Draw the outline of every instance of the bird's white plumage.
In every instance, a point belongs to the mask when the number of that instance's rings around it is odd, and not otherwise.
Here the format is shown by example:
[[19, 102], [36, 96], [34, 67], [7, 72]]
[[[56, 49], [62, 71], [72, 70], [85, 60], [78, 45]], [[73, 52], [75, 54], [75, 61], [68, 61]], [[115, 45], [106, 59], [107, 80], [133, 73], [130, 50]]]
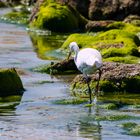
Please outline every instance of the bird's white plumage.
[[83, 74], [88, 75], [86, 74], [91, 74], [93, 73], [102, 66], [102, 58], [100, 52], [98, 50], [90, 48], [86, 48], [79, 51], [79, 48], [76, 42], [72, 42], [71, 44], [70, 42], [69, 48], [70, 46], [70, 50], [75, 52], [74, 60], [77, 67]]

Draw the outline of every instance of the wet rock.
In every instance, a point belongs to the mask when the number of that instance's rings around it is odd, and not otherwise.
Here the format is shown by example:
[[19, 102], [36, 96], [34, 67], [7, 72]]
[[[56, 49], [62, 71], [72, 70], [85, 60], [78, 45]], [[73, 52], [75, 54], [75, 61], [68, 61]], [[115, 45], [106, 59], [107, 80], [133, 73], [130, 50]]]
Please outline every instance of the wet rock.
[[20, 78], [18, 74], [14, 68], [9, 69], [5, 69], [1, 68], [0, 71], [0, 96], [4, 96], [15, 95], [21, 95], [24, 90], [21, 79]]
[[47, 73], [52, 75], [61, 74], [68, 74], [79, 73], [79, 72], [74, 62], [73, 58], [72, 58], [68, 60], [66, 59], [62, 61], [56, 63], [52, 62], [51, 64], [46, 66], [47, 65], [45, 65], [41, 67], [35, 68], [34, 71], [42, 72]]
[[[103, 71], [100, 83], [100, 90], [106, 92], [124, 91], [129, 92], [140, 92], [140, 65], [138, 64], [128, 64], [105, 62], [103, 65], [102, 69]], [[87, 88], [86, 85], [84, 78], [82, 75], [79, 75], [75, 77], [75, 78], [72, 82], [71, 86], [72, 90], [75, 90], [82, 89], [82, 91], [86, 91], [83, 89]], [[97, 81], [98, 79], [98, 73], [91, 75], [91, 85], [92, 89], [94, 89]]]

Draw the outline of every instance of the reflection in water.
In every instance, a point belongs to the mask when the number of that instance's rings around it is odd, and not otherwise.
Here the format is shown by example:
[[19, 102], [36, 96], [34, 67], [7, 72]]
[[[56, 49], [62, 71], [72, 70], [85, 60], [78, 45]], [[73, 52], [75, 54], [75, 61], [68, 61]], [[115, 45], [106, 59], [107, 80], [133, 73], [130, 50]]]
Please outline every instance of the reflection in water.
[[55, 52], [56, 49], [60, 48], [63, 43], [65, 40], [67, 36], [65, 35], [37, 35], [36, 33], [30, 32], [29, 33], [30, 37], [33, 44], [34, 49], [37, 54], [39, 58], [44, 59], [51, 60], [49, 59], [59, 58], [63, 58], [62, 54], [60, 55]]
[[11, 116], [15, 115], [16, 106], [19, 105], [21, 100], [22, 96], [16, 95], [11, 95], [13, 96], [0, 97], [0, 116]]
[[90, 107], [88, 111], [87, 117], [87, 119], [85, 119], [82, 120], [82, 119], [78, 122], [80, 123], [79, 126], [78, 131], [80, 136], [82, 137], [89, 138], [95, 140], [99, 140], [103, 139], [101, 137], [101, 128], [102, 130], [100, 123], [100, 121], [96, 120], [98, 121], [93, 121], [90, 119], [88, 119], [89, 118], [93, 115], [92, 112], [92, 108], [94, 111], [95, 118], [96, 117], [100, 115], [100, 114], [98, 106], [94, 106], [94, 108], [93, 108]]

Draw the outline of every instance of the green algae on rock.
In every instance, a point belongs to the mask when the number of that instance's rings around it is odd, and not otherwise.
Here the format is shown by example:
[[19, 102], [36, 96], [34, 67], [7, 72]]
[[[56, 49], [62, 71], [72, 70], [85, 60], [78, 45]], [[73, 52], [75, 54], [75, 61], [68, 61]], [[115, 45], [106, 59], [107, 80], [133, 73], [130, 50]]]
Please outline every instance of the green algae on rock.
[[136, 136], [140, 136], [140, 125], [134, 122], [127, 122], [120, 125], [123, 129], [125, 129], [127, 134], [130, 135]]
[[53, 61], [51, 64], [47, 65], [40, 66], [36, 68], [33, 69], [33, 71], [42, 72], [42, 73], [46, 73], [54, 75], [59, 74], [68, 74], [79, 73], [79, 72], [75, 64], [73, 59], [68, 59], [70, 60], [64, 60], [60, 62], [54, 63]]
[[[123, 62], [128, 63], [138, 63], [140, 60], [139, 56], [140, 56], [139, 48], [140, 42], [138, 36], [131, 32], [129, 32], [125, 30], [118, 29], [114, 29], [108, 31], [95, 34], [91, 35], [87, 34], [71, 34], [64, 43], [60, 49], [61, 50], [65, 50], [65, 52], [68, 48], [69, 43], [74, 41], [78, 43], [78, 45], [82, 48], [91, 47], [89, 48], [94, 48], [100, 50], [104, 60], [111, 61]], [[128, 59], [128, 57], [132, 57], [134, 59]]]
[[88, 99], [80, 98], [73, 98], [71, 99], [63, 99], [55, 101], [55, 104], [65, 105], [74, 104], [72, 105], [82, 104], [88, 101]]
[[[114, 92], [119, 91], [134, 92], [139, 93], [140, 91], [140, 68], [139, 64], [128, 64], [105, 62], [107, 63], [104, 63], [102, 68], [103, 70], [103, 72], [100, 83], [100, 90], [104, 92]], [[72, 91], [77, 92], [85, 93], [85, 91], [87, 88], [87, 86], [84, 79], [82, 75], [77, 75], [73, 81], [72, 80], [71, 87]], [[94, 89], [98, 78], [97, 74], [93, 74], [91, 77], [92, 80], [91, 81], [90, 85], [92, 89]]]
[[105, 103], [107, 104], [103, 104], [98, 107], [109, 110], [114, 110], [120, 108], [116, 105], [118, 104], [112, 103]]
[[36, 19], [35, 17], [31, 23], [30, 22], [30, 27], [35, 27], [39, 29], [47, 29], [56, 32], [70, 32], [79, 29], [79, 28], [87, 23], [86, 19], [85, 19], [76, 12], [73, 8], [69, 6], [63, 5], [57, 3], [49, 2], [51, 3], [44, 4], [43, 3], [41, 7], [40, 5], [40, 9], [38, 13], [37, 14]]
[[28, 24], [29, 12], [25, 11], [15, 11], [11, 12], [0, 17], [0, 19], [10, 23], [23, 24], [24, 25]]
[[1, 96], [18, 95], [16, 94], [20, 95], [21, 95], [21, 94], [24, 90], [22, 83], [22, 82], [15, 69], [13, 68], [9, 69], [5, 69], [1, 68], [0, 71], [0, 96]]

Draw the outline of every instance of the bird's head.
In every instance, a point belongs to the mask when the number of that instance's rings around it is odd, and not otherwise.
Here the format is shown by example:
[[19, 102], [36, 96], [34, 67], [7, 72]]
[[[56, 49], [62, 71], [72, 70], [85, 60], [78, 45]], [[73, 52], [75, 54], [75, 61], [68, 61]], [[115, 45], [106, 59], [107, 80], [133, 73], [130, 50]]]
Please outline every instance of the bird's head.
[[71, 42], [69, 45], [69, 49], [70, 49], [69, 53], [68, 58], [69, 59], [72, 53], [73, 52], [78, 53], [79, 49], [79, 48], [76, 42]]

